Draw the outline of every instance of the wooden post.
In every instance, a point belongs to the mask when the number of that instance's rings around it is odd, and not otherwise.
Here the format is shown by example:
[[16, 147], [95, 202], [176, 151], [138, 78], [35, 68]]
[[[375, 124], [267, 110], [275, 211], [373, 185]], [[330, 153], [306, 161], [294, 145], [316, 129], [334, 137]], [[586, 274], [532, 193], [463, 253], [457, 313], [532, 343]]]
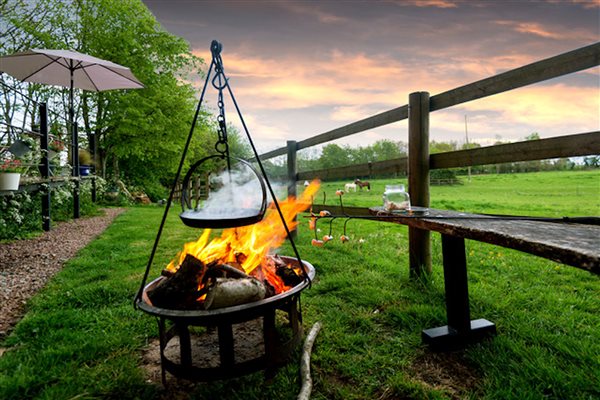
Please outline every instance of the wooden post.
[[[288, 197], [297, 197], [296, 183], [297, 181], [297, 150], [298, 146], [296, 141], [290, 140], [292, 141], [287, 141], [287, 158], [288, 180]], [[297, 229], [293, 229], [290, 233], [293, 240], [297, 238]], [[296, 216], [293, 220], [296, 221]]]
[[[408, 123], [409, 135], [408, 176], [409, 196], [410, 194], [412, 206], [429, 207], [430, 203], [429, 188], [429, 109], [430, 105], [428, 92], [414, 92], [409, 95], [409, 110]], [[409, 245], [410, 277], [420, 277], [431, 272], [431, 262], [430, 231], [409, 227]]]
[[51, 208], [51, 191], [49, 177], [50, 168], [48, 150], [49, 139], [48, 134], [48, 129], [47, 108], [46, 103], [40, 103], [39, 107], [40, 119], [40, 146], [42, 150], [41, 169], [42, 178], [47, 182], [41, 192], [42, 227], [44, 231], [49, 231], [51, 223], [51, 216], [50, 212]]
[[92, 203], [96, 203], [97, 201], [97, 176], [93, 176], [92, 179], [92, 186], [91, 199]]
[[92, 203], [96, 203], [97, 197], [97, 191], [96, 178], [98, 174], [98, 146], [96, 142], [96, 134], [92, 132], [92, 140], [91, 144], [92, 148], [92, 153], [94, 177], [92, 179]]
[[72, 150], [72, 175], [75, 179], [74, 178], [73, 201], [73, 213], [74, 219], [80, 218], [80, 190], [79, 159], [78, 130], [77, 123], [74, 123], [72, 127], [73, 132], [72, 139], [73, 143]]

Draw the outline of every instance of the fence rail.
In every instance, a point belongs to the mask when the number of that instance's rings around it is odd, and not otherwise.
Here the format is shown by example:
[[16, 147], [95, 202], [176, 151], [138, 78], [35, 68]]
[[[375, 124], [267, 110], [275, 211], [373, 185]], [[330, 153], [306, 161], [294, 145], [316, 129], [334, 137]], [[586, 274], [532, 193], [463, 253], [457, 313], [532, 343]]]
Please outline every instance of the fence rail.
[[600, 130], [586, 133], [576, 134], [544, 139], [497, 145], [430, 155], [430, 168], [435, 169], [461, 167], [491, 164], [560, 158], [583, 156], [600, 154]]
[[[429, 111], [436, 111], [456, 105], [543, 81], [583, 70], [600, 65], [600, 41], [591, 45], [521, 67], [481, 80], [430, 97]], [[392, 123], [400, 121], [408, 118], [408, 104], [407, 104], [306, 139], [301, 141], [297, 142], [297, 150], [304, 149]], [[287, 154], [287, 147], [282, 147], [259, 155], [260, 159], [265, 160]]]
[[[435, 169], [453, 168], [526, 161], [583, 156], [600, 154], [600, 131], [595, 131], [550, 138], [482, 147], [478, 148], [433, 154], [429, 155], [429, 169]], [[393, 174], [401, 175], [408, 173], [408, 157], [404, 157], [382, 161], [351, 165], [325, 169], [298, 172], [296, 181], [309, 180], [315, 177], [325, 180], [346, 179], [376, 175]]]
[[[452, 106], [576, 72], [600, 65], [600, 42], [536, 62], [429, 97], [429, 92], [410, 93], [407, 104], [297, 142], [289, 140], [288, 145], [257, 156], [262, 160], [284, 155], [288, 157], [288, 176], [290, 180], [288, 187], [295, 187], [295, 181], [319, 177], [323, 179], [340, 179], [389, 173], [408, 173], [409, 192], [414, 206], [429, 207], [430, 169], [449, 168], [591, 155], [600, 154], [600, 131], [596, 131], [546, 139], [506, 144], [429, 155], [429, 113]], [[408, 119], [409, 157], [319, 170], [298, 172], [296, 166], [296, 151], [399, 121]], [[431, 262], [429, 232], [409, 227], [410, 269], [412, 275], [418, 275], [431, 270]]]

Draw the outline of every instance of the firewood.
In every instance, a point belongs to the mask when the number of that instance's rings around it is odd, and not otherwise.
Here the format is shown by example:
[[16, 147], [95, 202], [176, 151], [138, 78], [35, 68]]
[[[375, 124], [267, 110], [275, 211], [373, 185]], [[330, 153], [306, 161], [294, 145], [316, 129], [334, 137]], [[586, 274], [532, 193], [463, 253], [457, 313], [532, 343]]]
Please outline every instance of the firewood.
[[266, 291], [265, 298], [268, 298], [274, 296], [276, 293], [275, 287], [266, 279], [263, 279], [262, 282], [265, 287]]
[[175, 272], [165, 269], [164, 268], [161, 272], [161, 275], [168, 278], [172, 277], [175, 273]]
[[245, 278], [249, 278], [251, 277], [242, 270], [230, 265], [226, 264], [221, 264], [217, 267], [224, 269], [222, 270], [226, 272], [226, 275], [233, 277]]
[[207, 267], [201, 261], [188, 254], [179, 268], [171, 277], [167, 277], [158, 283], [155, 288], [148, 291], [148, 297], [154, 306], [170, 309], [193, 309], [198, 307], [197, 299], [200, 295], [198, 291], [199, 283]]
[[322, 326], [320, 322], [316, 322], [311, 329], [305, 341], [301, 358], [300, 372], [302, 384], [300, 392], [297, 398], [299, 400], [309, 400], [312, 390], [312, 386], [313, 384], [310, 372], [310, 359], [314, 342]]
[[286, 265], [285, 267], [277, 267], [276, 274], [281, 278], [285, 285], [293, 287], [302, 282], [303, 278], [297, 275], [295, 271]]
[[266, 290], [264, 284], [258, 280], [253, 278], [242, 278], [238, 279], [226, 278], [216, 278], [215, 282], [208, 291], [204, 304], [205, 309], [213, 309], [220, 308], [257, 301], [265, 298]]
[[302, 282], [304, 278], [298, 275], [279, 255], [272, 255], [271, 258], [275, 265], [276, 270], [276, 274], [281, 278], [285, 285], [293, 287]]
[[276, 267], [286, 267], [287, 265], [287, 264], [279, 255], [275, 254], [274, 255], [270, 255], [270, 259], [274, 262]]

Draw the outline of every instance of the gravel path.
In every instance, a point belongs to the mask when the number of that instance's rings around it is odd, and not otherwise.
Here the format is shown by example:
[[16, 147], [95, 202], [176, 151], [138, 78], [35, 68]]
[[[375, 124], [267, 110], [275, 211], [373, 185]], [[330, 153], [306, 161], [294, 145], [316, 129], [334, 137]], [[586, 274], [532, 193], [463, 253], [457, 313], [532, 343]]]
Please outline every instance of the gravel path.
[[59, 223], [48, 232], [44, 232], [41, 236], [32, 239], [20, 240], [8, 243], [0, 243], [0, 340], [4, 338], [23, 315], [25, 305], [28, 299], [44, 286], [48, 280], [62, 268], [64, 263], [75, 255], [92, 240], [100, 234], [111, 224], [115, 217], [122, 213], [126, 209], [116, 208], [102, 210], [106, 213], [100, 216], [85, 218]]

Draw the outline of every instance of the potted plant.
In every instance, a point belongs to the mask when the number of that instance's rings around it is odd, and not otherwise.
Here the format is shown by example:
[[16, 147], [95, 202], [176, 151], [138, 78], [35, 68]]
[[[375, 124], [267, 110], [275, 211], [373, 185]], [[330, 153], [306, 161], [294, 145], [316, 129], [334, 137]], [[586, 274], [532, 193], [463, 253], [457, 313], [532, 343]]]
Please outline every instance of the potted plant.
[[6, 158], [1, 160], [0, 165], [0, 190], [6, 191], [9, 190], [18, 190], [19, 186], [20, 179], [21, 173], [25, 171], [24, 167], [19, 159], [14, 159]]
[[50, 159], [54, 158], [58, 153], [62, 152], [65, 148], [65, 143], [63, 139], [65, 136], [64, 132], [64, 128], [61, 124], [55, 121], [50, 124], [49, 133], [52, 138], [48, 144], [49, 156]]
[[48, 147], [48, 158], [52, 159], [65, 149], [65, 145], [63, 141], [59, 139], [54, 139], [49, 142]]
[[88, 151], [84, 149], [80, 149], [79, 152], [79, 175], [82, 176], [87, 176], [90, 174], [92, 163], [92, 159], [91, 155]]

